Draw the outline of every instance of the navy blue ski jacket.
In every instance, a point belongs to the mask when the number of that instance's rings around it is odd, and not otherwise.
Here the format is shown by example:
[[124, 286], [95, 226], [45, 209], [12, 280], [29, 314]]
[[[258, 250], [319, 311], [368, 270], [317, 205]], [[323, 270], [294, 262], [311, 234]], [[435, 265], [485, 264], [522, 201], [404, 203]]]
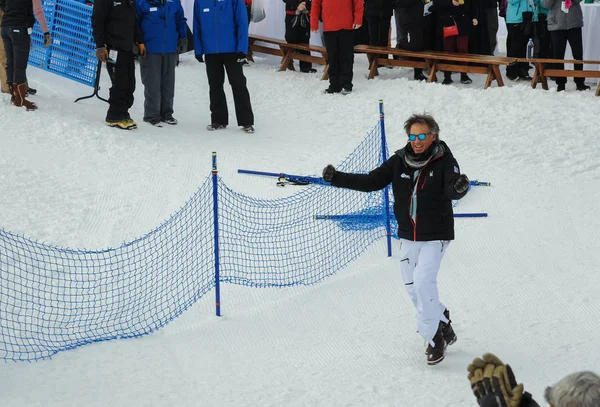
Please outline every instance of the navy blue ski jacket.
[[195, 0], [194, 7], [194, 18], [193, 31], [195, 55], [202, 55], [224, 53], [240, 53], [247, 54], [248, 50], [248, 18], [246, 6], [243, 0]]
[[180, 0], [137, 0], [137, 19], [147, 53], [157, 54], [172, 53], [176, 53], [179, 39], [183, 39], [187, 37], [187, 31], [186, 20]]

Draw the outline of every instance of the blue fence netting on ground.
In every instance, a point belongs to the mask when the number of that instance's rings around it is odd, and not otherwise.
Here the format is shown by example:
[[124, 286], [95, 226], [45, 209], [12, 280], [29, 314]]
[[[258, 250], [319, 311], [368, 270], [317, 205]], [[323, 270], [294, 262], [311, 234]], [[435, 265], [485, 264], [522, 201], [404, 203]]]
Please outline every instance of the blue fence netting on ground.
[[[116, 248], [99, 251], [74, 250], [47, 245], [0, 229], [0, 359], [29, 361], [47, 358], [59, 352], [93, 342], [146, 335], [165, 325], [214, 288], [218, 316], [220, 312], [219, 283], [224, 282], [254, 287], [279, 287], [314, 284], [335, 273], [355, 259], [376, 240], [396, 234], [397, 225], [391, 211], [390, 190], [366, 193], [314, 183], [303, 186], [300, 192], [289, 197], [272, 200], [258, 199], [232, 191], [218, 176], [214, 157], [214, 172], [179, 211], [147, 235]], [[345, 172], [366, 173], [380, 165], [388, 154], [382, 119], [347, 158], [337, 168]]]
[[53, 40], [50, 48], [43, 48], [43, 34], [36, 20], [31, 38], [32, 42], [29, 64], [83, 84], [94, 87], [96, 79], [96, 71], [98, 67], [98, 63], [95, 53], [95, 45], [93, 40], [91, 20], [92, 12], [92, 6], [76, 0], [43, 0], [43, 6], [46, 19]]

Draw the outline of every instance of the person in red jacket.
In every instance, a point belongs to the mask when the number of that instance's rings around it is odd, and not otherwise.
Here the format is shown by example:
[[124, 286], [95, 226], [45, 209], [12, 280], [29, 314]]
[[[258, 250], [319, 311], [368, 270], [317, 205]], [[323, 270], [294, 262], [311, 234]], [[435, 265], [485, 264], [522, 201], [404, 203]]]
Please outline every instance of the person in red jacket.
[[325, 92], [330, 94], [337, 93], [347, 94], [351, 92], [353, 87], [352, 81], [353, 77], [354, 49], [354, 35], [353, 31], [361, 27], [363, 18], [364, 0], [313, 0], [310, 16], [311, 30], [316, 33], [318, 32], [320, 17], [323, 22], [323, 36], [329, 60], [329, 77], [330, 85]]

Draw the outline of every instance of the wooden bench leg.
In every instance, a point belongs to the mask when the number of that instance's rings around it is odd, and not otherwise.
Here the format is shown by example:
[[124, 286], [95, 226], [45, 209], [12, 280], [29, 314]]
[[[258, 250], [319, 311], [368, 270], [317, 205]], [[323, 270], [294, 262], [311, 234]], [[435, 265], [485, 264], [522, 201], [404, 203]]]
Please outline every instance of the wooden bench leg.
[[378, 73], [377, 64], [377, 54], [367, 54], [368, 58], [370, 62], [370, 67], [368, 79], [372, 79], [380, 73]]
[[495, 79], [496, 79], [495, 76], [493, 69], [492, 65], [488, 66], [488, 72], [486, 81], [484, 85], [484, 89], [486, 89], [491, 86], [492, 81]]
[[492, 69], [493, 69], [494, 74], [498, 87], [503, 87], [504, 85], [503, 79], [498, 65], [493, 65]]
[[600, 96], [600, 80], [598, 83], [597, 89], [595, 95], [596, 96], [598, 96], [596, 97]]
[[540, 80], [540, 76], [538, 64], [536, 62], [535, 67], [534, 74], [532, 78], [531, 85], [531, 86], [534, 90], [537, 86], [537, 84]]
[[536, 63], [536, 70], [538, 70], [541, 83], [542, 83], [542, 87], [545, 91], [549, 89], [547, 81], [547, 78], [545, 74], [545, 68], [543, 63]]
[[437, 73], [438, 69], [437, 68], [437, 61], [433, 61], [433, 62], [431, 65], [429, 74], [428, 83], [436, 82], [437, 77]]
[[283, 59], [282, 59], [279, 71], [285, 71], [290, 68], [289, 67], [292, 60], [292, 55], [291, 50], [285, 47], [280, 47], [281, 50], [283, 55]]
[[328, 80], [329, 76], [328, 72], [329, 68], [329, 64], [327, 63], [324, 68], [323, 75], [322, 74], [321, 80]]
[[252, 50], [252, 47], [255, 41], [254, 39], [250, 38], [249, 41], [248, 48], [248, 52], [247, 57], [248, 61], [253, 62], [254, 62]]

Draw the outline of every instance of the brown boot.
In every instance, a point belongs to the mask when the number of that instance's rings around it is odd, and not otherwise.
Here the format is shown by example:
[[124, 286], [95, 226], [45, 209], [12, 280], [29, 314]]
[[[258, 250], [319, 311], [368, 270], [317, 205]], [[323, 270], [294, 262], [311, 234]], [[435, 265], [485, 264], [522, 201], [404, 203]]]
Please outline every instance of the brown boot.
[[9, 92], [11, 96], [11, 104], [14, 105], [15, 105], [16, 92], [16, 88], [12, 82], [7, 82], [9, 90]]
[[17, 101], [21, 104], [20, 105], [14, 104], [17, 106], [22, 106], [26, 107], [26, 110], [29, 111], [36, 110], [37, 106], [33, 103], [29, 101], [26, 98], [27, 88], [28, 90], [26, 82], [21, 84], [17, 85], [17, 94], [15, 98], [16, 99], [20, 99]]

